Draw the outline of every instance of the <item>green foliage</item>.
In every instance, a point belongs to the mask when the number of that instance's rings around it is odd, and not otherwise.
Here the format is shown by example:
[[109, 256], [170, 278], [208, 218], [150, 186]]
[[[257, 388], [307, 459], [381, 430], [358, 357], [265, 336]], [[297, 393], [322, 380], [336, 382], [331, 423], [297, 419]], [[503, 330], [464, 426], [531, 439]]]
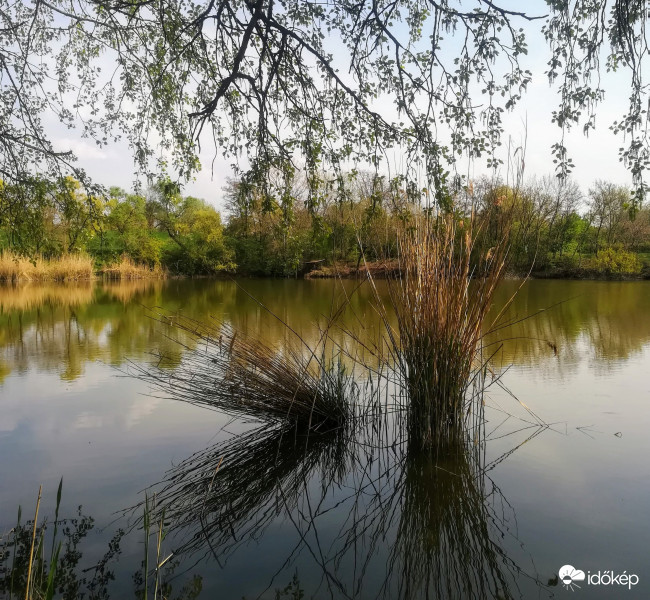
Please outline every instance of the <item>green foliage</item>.
[[308, 181], [297, 177], [286, 177], [282, 171], [271, 174], [271, 182], [259, 183], [253, 174], [247, 173], [238, 181], [231, 181], [226, 189], [227, 208], [230, 214], [226, 234], [235, 252], [238, 273], [259, 275], [295, 276], [301, 269], [304, 262], [313, 260], [358, 262], [362, 254], [369, 260], [381, 259], [395, 255], [396, 233], [414, 206], [407, 201], [401, 182], [387, 182], [384, 177], [371, 173], [352, 172], [344, 176], [329, 178], [322, 174]]
[[0, 227], [2, 231], [2, 247], [11, 249], [21, 254], [28, 255], [41, 254], [45, 256], [52, 256], [61, 250], [62, 244], [47, 217], [54, 214], [54, 205], [52, 193], [54, 185], [42, 179], [31, 178], [18, 185], [11, 185], [0, 182]]
[[[320, 173], [308, 182], [282, 162], [270, 172], [257, 165], [225, 188], [227, 223], [213, 206], [198, 198], [183, 196], [178, 184], [163, 178], [144, 194], [132, 194], [112, 187], [107, 197], [94, 197], [71, 177], [50, 182], [32, 179], [20, 185], [0, 185], [0, 250], [9, 250], [11, 255], [35, 261], [40, 257], [60, 259], [63, 255], [85, 253], [93, 259], [96, 270], [113, 265], [125, 257], [134, 263], [180, 275], [200, 276], [231, 272], [245, 275], [298, 277], [308, 261], [343, 262], [353, 268], [365, 261], [392, 259], [397, 255], [398, 232], [411, 227], [416, 214], [435, 211], [428, 204], [435, 194], [402, 177], [391, 180], [375, 173], [353, 171], [344, 175]], [[650, 211], [642, 208], [630, 214], [630, 190], [598, 180], [590, 191], [588, 203], [584, 207], [580, 190], [571, 182], [546, 177], [515, 188], [483, 179], [469, 184], [446, 200], [460, 228], [471, 213], [484, 216], [472, 253], [475, 265], [501, 238], [504, 229], [510, 230], [509, 270], [522, 274], [530, 272], [576, 276], [584, 275], [639, 274], [638, 265], [611, 261], [607, 253], [597, 257], [603, 248], [620, 248], [633, 254], [650, 250]]]
[[174, 273], [189, 275], [213, 274], [225, 270], [233, 270], [232, 253], [225, 243], [220, 215], [215, 209], [202, 200], [181, 196], [179, 189], [167, 180], [159, 182], [148, 198], [140, 195], [129, 194], [118, 188], [111, 188], [107, 198], [97, 198], [84, 192], [79, 182], [69, 177], [56, 181], [31, 180], [25, 184], [11, 186], [0, 184], [0, 250], [9, 249], [15, 254], [28, 256], [34, 259], [40, 256], [58, 258], [69, 253], [87, 252], [94, 260], [96, 269], [119, 261], [124, 255], [134, 262], [151, 267], [162, 265]]
[[[17, 523], [0, 541], [0, 595], [10, 599], [27, 597], [31, 600], [49, 600], [55, 596], [67, 600], [74, 600], [87, 596], [99, 600], [109, 598], [108, 583], [115, 578], [108, 566], [120, 553], [120, 542], [124, 532], [119, 529], [110, 542], [108, 550], [93, 569], [80, 570], [78, 566], [83, 556], [79, 546], [94, 527], [94, 519], [83, 514], [80, 506], [77, 510], [77, 515], [72, 518], [59, 518], [62, 490], [62, 480], [58, 487], [54, 521], [50, 522], [45, 518], [40, 523], [32, 521], [21, 522], [22, 512], [19, 507]], [[40, 504], [40, 495], [37, 504]]]
[[234, 269], [232, 254], [225, 244], [220, 214], [203, 200], [191, 197], [183, 198], [178, 193], [170, 192], [170, 188], [161, 187], [161, 199], [157, 216], [160, 226], [169, 236], [170, 241], [163, 246], [162, 262], [171, 272], [190, 275], [207, 275]]
[[[307, 182], [306, 208], [312, 213], [324, 204], [321, 172], [338, 170], [348, 161], [376, 166], [396, 148], [404, 152], [404, 172], [421, 174], [432, 191], [431, 202], [451, 210], [450, 167], [461, 156], [487, 159], [487, 166], [497, 168], [503, 160], [497, 153], [504, 130], [503, 113], [519, 104], [531, 81], [536, 61], [528, 57], [529, 36], [541, 32], [547, 43], [546, 76], [559, 87], [552, 119], [558, 126], [558, 142], [552, 146], [558, 173], [565, 179], [573, 166], [563, 139], [567, 128], [580, 126], [586, 134], [595, 127], [595, 110], [604, 96], [599, 70], [622, 71], [628, 75], [629, 99], [611, 129], [625, 137], [619, 156], [630, 170], [635, 186], [634, 206], [638, 206], [644, 192], [643, 174], [650, 162], [648, 135], [648, 89], [642, 76], [648, 59], [646, 36], [647, 6], [642, 1], [600, 0], [570, 4], [567, 0], [512, 4], [501, 0], [446, 0], [440, 3], [399, 0], [384, 4], [342, 1], [304, 2], [297, 0], [246, 2], [96, 2], [81, 0], [74, 2], [7, 2], [0, 14], [0, 30], [6, 51], [0, 64], [0, 171], [15, 182], [34, 169], [55, 174], [64, 165], [82, 180], [84, 173], [75, 167], [69, 152], [57, 152], [43, 124], [52, 121], [79, 130], [102, 146], [121, 134], [128, 139], [138, 166], [150, 175], [168, 167], [187, 179], [199, 169], [200, 140], [213, 139], [215, 152], [238, 157], [244, 153], [259, 173], [290, 163], [303, 163]], [[100, 76], [103, 60], [117, 67], [111, 77]]]
[[600, 251], [591, 262], [591, 268], [599, 274], [609, 276], [638, 275], [643, 268], [638, 256], [631, 252], [626, 251], [621, 248], [610, 247]]
[[563, 276], [576, 276], [580, 274], [581, 259], [579, 255], [570, 252], [565, 254], [547, 256], [547, 263], [549, 271], [554, 275]]

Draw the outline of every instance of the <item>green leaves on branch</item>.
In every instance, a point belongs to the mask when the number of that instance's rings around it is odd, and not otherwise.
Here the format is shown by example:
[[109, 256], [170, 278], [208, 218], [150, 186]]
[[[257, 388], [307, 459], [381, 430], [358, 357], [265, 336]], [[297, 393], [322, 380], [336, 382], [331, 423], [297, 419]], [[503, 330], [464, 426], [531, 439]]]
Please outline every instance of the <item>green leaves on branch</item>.
[[157, 177], [163, 169], [187, 179], [200, 168], [199, 145], [213, 144], [214, 152], [271, 166], [277, 158], [313, 173], [315, 168], [338, 171], [344, 161], [380, 166], [394, 150], [403, 153], [404, 176], [419, 176], [432, 189], [437, 169], [449, 170], [459, 156], [489, 158], [491, 166], [499, 166], [497, 154], [503, 129], [501, 113], [518, 105], [533, 76], [524, 62], [528, 53], [527, 32], [539, 26], [549, 44], [548, 77], [559, 86], [559, 105], [553, 118], [563, 133], [554, 152], [560, 176], [570, 174], [570, 157], [561, 150], [566, 129], [581, 124], [586, 132], [593, 128], [595, 111], [604, 94], [598, 79], [599, 70], [626, 70], [630, 76], [629, 109], [612, 127], [627, 137], [621, 157], [634, 177], [637, 203], [645, 192], [642, 176], [649, 159], [646, 106], [648, 97], [641, 76], [648, 51], [646, 40], [647, 4], [644, 0], [546, 0], [547, 15], [509, 8], [499, 0], [464, 2], [459, 0], [376, 2], [334, 0], [326, 4], [293, 0], [221, 0], [190, 3], [179, 0], [156, 0], [135, 3], [50, 0], [31, 3], [4, 2], [0, 15], [0, 47], [8, 49], [0, 52], [0, 173], [13, 182], [43, 169], [51, 176], [71, 172], [82, 181], [86, 176], [74, 164], [72, 155], [53, 146], [43, 123], [50, 118], [75, 127], [102, 147], [121, 136], [128, 140], [140, 169]]

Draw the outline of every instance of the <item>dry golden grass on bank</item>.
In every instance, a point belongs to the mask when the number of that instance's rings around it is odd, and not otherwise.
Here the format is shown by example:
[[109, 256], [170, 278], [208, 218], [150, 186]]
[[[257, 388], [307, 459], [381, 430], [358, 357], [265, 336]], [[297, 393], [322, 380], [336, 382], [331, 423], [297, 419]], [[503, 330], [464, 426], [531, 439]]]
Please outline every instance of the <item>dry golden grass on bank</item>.
[[50, 260], [41, 258], [30, 259], [5, 250], [0, 255], [0, 281], [8, 282], [31, 281], [64, 281], [92, 279], [94, 271], [92, 259], [88, 256], [80, 254], [72, 255], [65, 255], [59, 258]]
[[160, 265], [157, 265], [152, 268], [147, 265], [136, 263], [124, 255], [120, 261], [104, 267], [100, 271], [101, 275], [109, 279], [129, 280], [151, 278], [162, 278], [166, 277], [166, 273]]

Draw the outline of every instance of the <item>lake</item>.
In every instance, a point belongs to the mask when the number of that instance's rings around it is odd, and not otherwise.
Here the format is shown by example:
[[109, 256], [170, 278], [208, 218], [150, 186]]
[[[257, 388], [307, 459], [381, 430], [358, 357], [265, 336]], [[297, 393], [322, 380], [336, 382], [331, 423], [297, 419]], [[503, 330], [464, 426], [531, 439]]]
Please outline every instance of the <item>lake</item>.
[[[118, 529], [120, 553], [106, 558], [114, 579], [105, 585], [110, 597], [135, 597], [141, 583], [145, 536], [140, 518], [145, 495], [165, 514], [160, 558], [173, 554], [162, 568], [166, 598], [558, 598], [575, 590], [586, 597], [650, 598], [647, 551], [650, 535], [650, 282], [613, 282], [534, 280], [524, 283], [502, 321], [513, 324], [486, 335], [486, 351], [495, 351], [490, 378], [497, 379], [486, 391], [484, 441], [457, 460], [435, 464], [409, 453], [394, 424], [300, 440], [281, 430], [163, 397], [147, 382], [132, 376], [139, 366], [159, 364], [170, 373], [193, 354], [197, 342], [156, 314], [180, 314], [197, 320], [229, 323], [236, 329], [283, 349], [293, 337], [283, 320], [310, 344], [317, 343], [323, 323], [344, 301], [349, 303], [332, 334], [335, 344], [348, 345], [347, 329], [362, 339], [375, 340], [379, 326], [371, 290], [352, 281], [314, 280], [171, 280], [75, 285], [26, 285], [0, 288], [0, 534], [14, 526], [19, 505], [25, 520], [33, 517], [39, 485], [44, 487], [38, 520], [54, 518], [57, 488], [63, 478], [60, 518], [86, 518], [71, 573], [84, 591]], [[521, 281], [505, 281], [498, 290], [493, 314], [520, 288]], [[566, 589], [557, 575], [563, 564], [585, 572]], [[638, 576], [635, 585], [622, 585], [622, 574]], [[155, 553], [157, 524], [152, 524], [150, 545]]]

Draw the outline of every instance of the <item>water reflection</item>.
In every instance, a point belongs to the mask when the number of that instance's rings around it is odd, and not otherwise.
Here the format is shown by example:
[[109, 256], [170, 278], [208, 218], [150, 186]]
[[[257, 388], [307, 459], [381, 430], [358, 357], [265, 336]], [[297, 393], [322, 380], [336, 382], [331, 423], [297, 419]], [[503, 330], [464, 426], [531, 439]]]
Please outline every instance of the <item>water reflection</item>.
[[156, 493], [157, 511], [154, 519], [163, 514], [175, 533], [176, 544], [174, 554], [209, 554], [222, 566], [229, 555], [252, 539], [259, 539], [266, 528], [286, 510], [294, 511], [309, 480], [317, 477], [324, 489], [343, 480], [353, 464], [355, 450], [349, 429], [341, 428], [306, 436], [289, 427], [272, 427], [252, 430], [195, 454], [172, 469]]
[[[286, 321], [311, 344], [317, 344], [319, 336], [317, 322], [324, 322], [343, 302], [350, 302], [340, 320], [340, 326], [372, 341], [380, 329], [370, 290], [364, 287], [353, 293], [357, 282], [272, 280], [219, 281], [165, 281], [153, 280], [71, 285], [28, 285], [0, 287], [0, 378], [34, 369], [57, 372], [65, 379], [77, 379], [84, 371], [87, 362], [101, 360], [113, 365], [122, 365], [126, 359], [146, 361], [152, 351], [164, 352], [173, 364], [179, 364], [183, 355], [182, 348], [168, 339], [175, 332], [146, 317], [145, 307], [158, 307], [167, 312], [179, 312], [198, 320], [216, 319], [231, 323], [235, 328], [277, 346], [285, 345], [291, 334], [273, 314]], [[502, 366], [513, 364], [552, 370], [560, 377], [574, 372], [578, 364], [587, 361], [599, 369], [606, 369], [640, 351], [650, 342], [650, 282], [530, 281], [522, 287], [504, 319], [509, 322], [532, 316], [486, 337], [491, 349], [502, 348], [495, 361]], [[494, 304], [496, 312], [507, 300], [520, 283], [508, 280], [499, 288]], [[350, 339], [340, 330], [331, 330], [334, 342], [345, 345]], [[182, 340], [192, 346], [190, 338]]]
[[13, 286], [4, 285], [0, 287], [0, 312], [3, 316], [15, 312], [27, 312], [46, 306], [56, 306], [75, 307], [93, 302], [93, 295], [94, 287], [89, 281], [73, 285], [63, 284], [35, 284], [29, 283]]
[[394, 543], [390, 553], [385, 584], [386, 596], [402, 598], [506, 598], [524, 597], [518, 586], [518, 579], [526, 575], [509, 555], [503, 540], [504, 536], [513, 537], [515, 514], [495, 484], [475, 462], [475, 458], [462, 454], [456, 454], [446, 460], [434, 460], [428, 455], [411, 455], [404, 461], [395, 490], [400, 493], [401, 511]]
[[[533, 429], [522, 432], [512, 444], [503, 439], [503, 427], [496, 423], [485, 445], [471, 445], [437, 463], [430, 456], [414, 453], [395, 432], [362, 427], [301, 436], [286, 428], [249, 429], [192, 456], [173, 469], [157, 489], [156, 501], [171, 532], [165, 541], [175, 553], [168, 575], [176, 577], [199, 561], [208, 597], [273, 597], [273, 588], [285, 586], [297, 569], [306, 597], [402, 598], [543, 597], [549, 595], [522, 549], [534, 544], [535, 560], [545, 568], [541, 581], [547, 582], [558, 567], [556, 550], [567, 547], [585, 563], [611, 565], [607, 552], [642, 556], [646, 431], [642, 378], [632, 376], [633, 388], [622, 403], [617, 395], [624, 381], [611, 379], [611, 401], [590, 398], [583, 382], [562, 395], [551, 384], [539, 394], [558, 395], [558, 413], [566, 419], [569, 396], [581, 412], [579, 425], [599, 424], [598, 446], [580, 432], [517, 453], [498, 477], [516, 507], [511, 506], [490, 477], [492, 467], [528, 440]], [[288, 338], [287, 329], [264, 308], [278, 314], [311, 343], [321, 335], [315, 322], [328, 316], [352, 288], [353, 282], [248, 281], [203, 281], [130, 282], [107, 285], [1, 288], [0, 374], [28, 375], [38, 369], [56, 372], [64, 379], [78, 379], [91, 360], [123, 365], [125, 360], [148, 361], [152, 350], [170, 356], [170, 365], [179, 365], [194, 342], [188, 336], [184, 348], [171, 340], [179, 331], [146, 317], [145, 306], [202, 319], [215, 318], [282, 348]], [[96, 422], [102, 447], [93, 456], [88, 438], [56, 428], [40, 447], [29, 439], [30, 430], [16, 428], [5, 444], [8, 489], [26, 480], [25, 469], [37, 464], [33, 448], [54, 457], [29, 482], [68, 463], [68, 472], [85, 478], [83, 495], [94, 489], [109, 513], [117, 510], [170, 463], [213, 436], [216, 420], [189, 427], [175, 406], [164, 419], [141, 419], [132, 441], [101, 415], [117, 413], [121, 424], [132, 389], [115, 384], [109, 369], [103, 369], [102, 392], [78, 390], [79, 403], [61, 386], [57, 396], [50, 378], [43, 377], [43, 414], [83, 426]], [[533, 281], [525, 285], [505, 318], [513, 320], [540, 313], [489, 338], [503, 343], [502, 361], [566, 375], [584, 364], [598, 371], [610, 369], [649, 345], [648, 282], [620, 283]], [[369, 292], [361, 290], [352, 298], [341, 324], [373, 336], [375, 317]], [[130, 576], [141, 560], [142, 532], [136, 530], [137, 559], [122, 562], [129, 594], [133, 591]], [[26, 412], [31, 404], [13, 398], [6, 384], [7, 416], [20, 404]], [[504, 304], [517, 282], [505, 282], [495, 304]], [[593, 417], [601, 410], [627, 410], [630, 417]], [[598, 556], [593, 549], [595, 537], [613, 541]], [[518, 539], [515, 507], [525, 524], [522, 539]], [[150, 406], [140, 400], [132, 405], [145, 417]], [[605, 499], [591, 511], [584, 510], [596, 497]], [[168, 451], [167, 445], [181, 437], [184, 445]], [[535, 396], [521, 398], [538, 410]], [[225, 579], [233, 586], [228, 591], [218, 588]], [[264, 303], [255, 303], [242, 287]]]
[[[522, 320], [487, 337], [487, 343], [503, 340], [503, 349], [499, 359], [504, 364], [519, 364], [538, 367], [552, 365], [559, 370], [572, 371], [580, 361], [592, 358], [604, 369], [612, 362], [625, 361], [632, 355], [641, 351], [650, 341], [650, 321], [647, 317], [650, 306], [650, 282], [550, 281], [533, 281], [526, 283], [519, 291], [511, 308], [504, 316], [504, 322]], [[502, 306], [518, 287], [518, 282], [506, 281], [499, 289], [494, 303], [495, 307]]]
[[[509, 549], [523, 545], [516, 537], [516, 518], [513, 510], [489, 476], [483, 444], [458, 448], [444, 459], [412, 450], [397, 429], [381, 432], [370, 424], [352, 431], [344, 429], [304, 436], [289, 428], [254, 429], [193, 455], [171, 470], [165, 480], [157, 486], [154, 520], [165, 519], [176, 559], [193, 564], [201, 557], [222, 567], [238, 552], [245, 553], [250, 564], [258, 564], [256, 548], [268, 530], [281, 525], [295, 541], [284, 554], [275, 553], [267, 590], [290, 577], [291, 569], [318, 570], [321, 576], [310, 576], [306, 593], [336, 598], [525, 598], [520, 586], [523, 579], [536, 587], [541, 598], [546, 589], [534, 573], [525, 573], [509, 554]], [[527, 442], [542, 430], [535, 429], [520, 444]], [[309, 588], [319, 581], [318, 590]]]

